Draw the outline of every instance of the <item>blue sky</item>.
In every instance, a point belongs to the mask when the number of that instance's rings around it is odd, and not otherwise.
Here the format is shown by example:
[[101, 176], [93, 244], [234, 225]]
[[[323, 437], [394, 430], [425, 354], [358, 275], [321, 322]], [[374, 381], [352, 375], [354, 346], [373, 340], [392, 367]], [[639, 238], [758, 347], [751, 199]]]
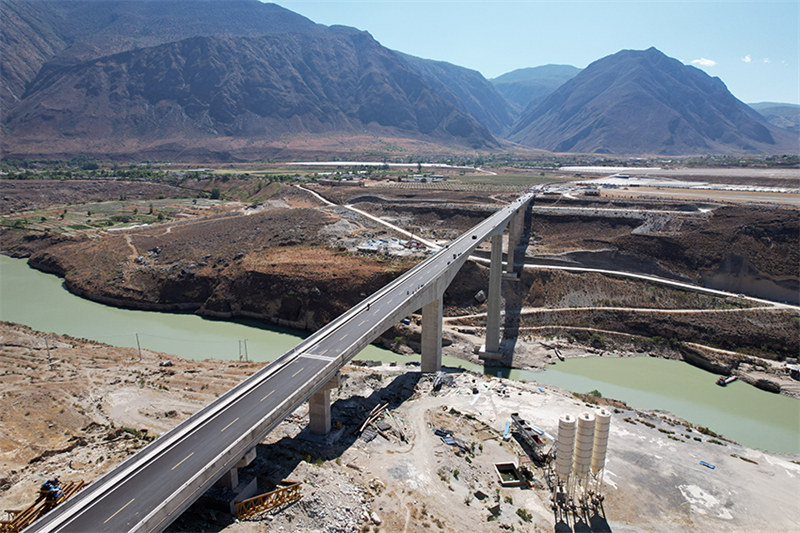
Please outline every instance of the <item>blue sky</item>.
[[589, 1], [481, 1], [437, 0], [413, 1], [371, 0], [350, 1], [278, 0], [278, 4], [322, 24], [342, 24], [368, 31], [385, 46], [417, 56], [446, 61], [478, 70], [489, 79], [514, 69], [553, 63], [584, 67], [595, 60], [623, 49], [644, 49], [654, 46], [666, 54], [721, 78], [735, 96], [746, 102], [776, 101], [800, 104], [800, 28], [800, 2], [738, 1], [717, 2], [689, 1], [658, 2], [645, 0], [617, 2]]

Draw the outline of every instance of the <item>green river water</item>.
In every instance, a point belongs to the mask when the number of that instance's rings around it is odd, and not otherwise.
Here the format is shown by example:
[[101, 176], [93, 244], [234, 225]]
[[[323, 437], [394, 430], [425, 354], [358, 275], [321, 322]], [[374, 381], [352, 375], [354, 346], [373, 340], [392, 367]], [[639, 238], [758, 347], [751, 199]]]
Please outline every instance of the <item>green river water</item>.
[[[739, 381], [723, 388], [715, 385], [716, 376], [681, 362], [646, 357], [628, 358], [608, 358], [588, 357], [570, 359], [540, 373], [513, 370], [503, 372], [504, 377], [553, 385], [577, 392], [600, 391], [603, 396], [621, 400], [636, 408], [665, 410], [698, 425], [702, 425], [745, 445], [772, 451], [800, 453], [800, 401], [762, 391]], [[249, 358], [255, 361], [274, 360], [297, 344], [305, 333], [292, 330], [267, 327], [253, 322], [208, 320], [192, 314], [162, 313], [113, 308], [74, 296], [63, 288], [61, 279], [29, 268], [25, 261], [0, 255], [0, 320], [20, 323], [41, 331], [91, 339], [117, 346], [136, 347], [136, 334], [143, 349], [166, 352], [190, 359], [239, 359], [240, 341], [246, 339]], [[405, 362], [419, 360], [419, 356], [402, 356], [370, 345], [358, 355], [358, 359]], [[480, 371], [484, 368], [457, 359], [444, 357], [445, 366], [467, 368]]]

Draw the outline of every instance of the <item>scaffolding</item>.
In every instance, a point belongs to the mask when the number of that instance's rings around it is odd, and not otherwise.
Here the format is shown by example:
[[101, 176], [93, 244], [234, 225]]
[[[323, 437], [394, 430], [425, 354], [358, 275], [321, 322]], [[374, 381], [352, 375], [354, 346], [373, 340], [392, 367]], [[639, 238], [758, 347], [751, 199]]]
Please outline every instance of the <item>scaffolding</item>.
[[286, 486], [280, 487], [270, 492], [236, 503], [235, 508], [236, 515], [238, 519], [246, 518], [284, 505], [300, 499], [302, 495], [300, 490], [301, 486], [301, 482], [295, 482]]
[[85, 484], [82, 480], [65, 482], [58, 487], [61, 489], [61, 495], [56, 499], [47, 499], [47, 493], [40, 491], [38, 496], [34, 503], [25, 509], [21, 510], [5, 510], [6, 517], [0, 521], [0, 532], [5, 533], [16, 533], [22, 530], [44, 515], [52, 509], [72, 496], [82, 489]]

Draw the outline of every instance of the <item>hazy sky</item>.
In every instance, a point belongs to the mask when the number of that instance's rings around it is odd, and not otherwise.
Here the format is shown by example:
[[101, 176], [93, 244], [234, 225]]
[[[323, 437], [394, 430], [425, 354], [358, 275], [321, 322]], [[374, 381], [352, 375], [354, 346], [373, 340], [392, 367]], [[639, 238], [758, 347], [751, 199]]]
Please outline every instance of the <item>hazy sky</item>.
[[683, 1], [665, 2], [638, 0], [616, 2], [567, 0], [558, 2], [529, 0], [503, 1], [422, 0], [417, 1], [371, 0], [350, 1], [278, 0], [278, 4], [322, 24], [343, 24], [365, 30], [387, 47], [421, 57], [442, 60], [478, 70], [489, 79], [514, 69], [553, 63], [584, 67], [595, 60], [623, 49], [644, 49], [654, 46], [666, 54], [721, 78], [735, 96], [748, 103], [767, 101], [800, 103], [800, 28], [800, 5], [799, 1]]

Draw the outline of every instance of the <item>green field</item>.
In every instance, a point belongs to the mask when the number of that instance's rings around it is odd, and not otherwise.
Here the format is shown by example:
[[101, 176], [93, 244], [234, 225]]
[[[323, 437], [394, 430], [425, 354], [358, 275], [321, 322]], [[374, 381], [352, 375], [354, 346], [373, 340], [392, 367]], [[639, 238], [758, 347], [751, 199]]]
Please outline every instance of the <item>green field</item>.
[[217, 208], [223, 204], [219, 201], [204, 199], [155, 199], [153, 200], [134, 200], [95, 202], [63, 206], [57, 206], [4, 215], [0, 217], [0, 225], [61, 234], [71, 234], [79, 232], [104, 230], [165, 222], [183, 213], [189, 213]]

